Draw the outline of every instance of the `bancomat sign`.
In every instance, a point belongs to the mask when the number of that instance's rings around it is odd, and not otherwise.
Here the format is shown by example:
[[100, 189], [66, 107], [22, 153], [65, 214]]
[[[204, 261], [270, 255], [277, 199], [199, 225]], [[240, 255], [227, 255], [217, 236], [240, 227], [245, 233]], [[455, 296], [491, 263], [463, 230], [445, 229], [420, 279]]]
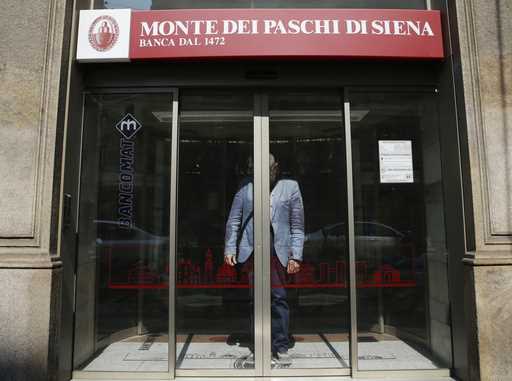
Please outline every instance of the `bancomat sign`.
[[85, 10], [80, 12], [77, 60], [91, 62], [165, 59], [266, 58], [370, 59], [440, 59], [444, 58], [440, 11], [412, 10], [327, 9], [211, 9], [143, 11], [122, 9], [118, 10]]

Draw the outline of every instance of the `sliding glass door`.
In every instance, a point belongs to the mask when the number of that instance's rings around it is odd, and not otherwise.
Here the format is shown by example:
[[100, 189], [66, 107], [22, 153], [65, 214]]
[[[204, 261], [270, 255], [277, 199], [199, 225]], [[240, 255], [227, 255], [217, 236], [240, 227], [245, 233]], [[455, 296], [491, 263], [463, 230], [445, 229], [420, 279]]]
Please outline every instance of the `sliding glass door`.
[[[264, 135], [268, 134], [268, 145], [264, 145], [263, 188], [262, 199], [269, 200], [269, 208], [263, 203], [263, 221], [271, 221], [264, 225], [264, 273], [271, 273], [265, 289], [265, 338], [264, 357], [270, 365], [272, 375], [297, 375], [348, 374], [350, 366], [349, 345], [350, 317], [347, 216], [346, 159], [343, 114], [343, 94], [335, 90], [289, 90], [268, 92], [265, 96], [268, 106], [268, 116], [262, 128]], [[326, 240], [326, 231], [338, 233]]]
[[74, 361], [76, 377], [122, 377], [131, 373], [140, 378], [171, 378], [175, 376], [248, 377], [379, 375], [416, 371], [426, 375], [446, 376], [451, 365], [451, 351], [441, 152], [436, 96], [430, 91], [387, 92], [368, 89], [217, 89], [114, 92], [86, 94], [82, 139], [80, 203], [76, 276]]
[[436, 94], [431, 91], [388, 92], [354, 89], [349, 92], [351, 111], [352, 159], [355, 232], [355, 254], [357, 301], [357, 334], [358, 370], [367, 371], [413, 370], [434, 370], [451, 367], [451, 335], [449, 311], [447, 264], [448, 257], [444, 219], [443, 186], [440, 136]]
[[[226, 90], [213, 91], [183, 90], [180, 95], [178, 189], [176, 271], [176, 375], [208, 374], [213, 375], [285, 375], [350, 374], [349, 338], [350, 314], [348, 260], [346, 225], [347, 210], [343, 97], [339, 91], [290, 91], [267, 93]], [[326, 243], [323, 233], [326, 229], [336, 229], [341, 232], [331, 245]]]
[[82, 144], [80, 200], [76, 269], [74, 366], [77, 371], [98, 374], [104, 372], [168, 372], [169, 311], [174, 312], [169, 307], [170, 194], [171, 174], [170, 170], [173, 93], [122, 92], [124, 93], [86, 94]]
[[255, 372], [254, 299], [254, 267], [241, 258], [254, 250], [254, 174], [253, 170], [254, 134], [254, 95], [246, 91], [182, 91], [180, 99], [179, 130], [178, 201], [176, 225], [177, 233], [177, 243], [175, 260], [176, 278], [175, 320], [176, 324], [176, 371], [189, 370], [236, 370]]

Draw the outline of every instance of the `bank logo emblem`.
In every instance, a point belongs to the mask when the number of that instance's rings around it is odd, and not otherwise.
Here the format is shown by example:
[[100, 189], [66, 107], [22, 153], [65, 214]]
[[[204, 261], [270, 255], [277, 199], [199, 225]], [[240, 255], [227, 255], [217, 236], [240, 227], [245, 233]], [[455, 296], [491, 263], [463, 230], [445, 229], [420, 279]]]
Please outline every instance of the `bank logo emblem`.
[[130, 139], [143, 127], [134, 116], [128, 113], [117, 123], [115, 127], [126, 139]]
[[116, 20], [112, 17], [107, 15], [103, 15], [96, 18], [92, 23], [89, 29], [88, 37], [90, 45], [96, 50], [100, 52], [104, 52], [110, 50], [116, 43], [118, 39], [119, 35], [119, 26]]

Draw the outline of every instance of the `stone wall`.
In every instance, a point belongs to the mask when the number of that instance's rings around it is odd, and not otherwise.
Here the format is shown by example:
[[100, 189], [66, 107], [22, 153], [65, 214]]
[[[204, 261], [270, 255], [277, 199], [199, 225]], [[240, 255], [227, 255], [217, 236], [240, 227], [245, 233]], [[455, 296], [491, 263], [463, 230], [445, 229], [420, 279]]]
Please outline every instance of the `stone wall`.
[[460, 41], [461, 69], [464, 91], [470, 159], [472, 194], [467, 196], [472, 197], [474, 224], [474, 242], [468, 242], [468, 251], [465, 261], [467, 266], [468, 296], [467, 304], [469, 328], [472, 324], [472, 317], [476, 316], [474, 327], [469, 330], [470, 349], [469, 367], [472, 380], [508, 380], [512, 371], [512, 327], [510, 323], [512, 315], [512, 305], [509, 301], [512, 296], [512, 157], [512, 24], [512, 2], [508, 0], [455, 0]]
[[46, 380], [54, 378], [57, 363], [56, 340], [59, 323], [60, 262], [51, 246], [52, 236], [57, 232], [54, 200], [54, 177], [61, 175], [54, 172], [59, 100], [62, 73], [63, 35], [67, 2], [63, 0], [33, 0], [29, 1], [5, 0], [0, 8], [0, 33], [2, 40], [0, 47], [0, 81], [2, 88], [0, 95], [0, 225], [0, 287], [2, 294], [0, 301], [0, 379], [5, 381]]

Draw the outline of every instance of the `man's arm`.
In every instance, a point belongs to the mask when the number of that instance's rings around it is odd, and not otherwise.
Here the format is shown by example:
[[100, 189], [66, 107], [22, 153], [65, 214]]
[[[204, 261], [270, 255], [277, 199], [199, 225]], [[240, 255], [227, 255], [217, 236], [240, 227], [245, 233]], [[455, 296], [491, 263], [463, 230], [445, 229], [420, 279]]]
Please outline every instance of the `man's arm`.
[[291, 194], [290, 207], [291, 205], [290, 216], [291, 241], [292, 259], [298, 261], [302, 261], [303, 248], [305, 235], [304, 232], [304, 211], [302, 198], [298, 183], [294, 182], [294, 185]]
[[[235, 260], [237, 248], [237, 242], [238, 234], [241, 224], [242, 215], [243, 209], [243, 196], [246, 191], [246, 185], [237, 192], [234, 198], [226, 225], [225, 239], [225, 243], [224, 256], [227, 257], [232, 256], [231, 260]], [[227, 263], [232, 265], [237, 262], [235, 262], [229, 261], [233, 263]]]

